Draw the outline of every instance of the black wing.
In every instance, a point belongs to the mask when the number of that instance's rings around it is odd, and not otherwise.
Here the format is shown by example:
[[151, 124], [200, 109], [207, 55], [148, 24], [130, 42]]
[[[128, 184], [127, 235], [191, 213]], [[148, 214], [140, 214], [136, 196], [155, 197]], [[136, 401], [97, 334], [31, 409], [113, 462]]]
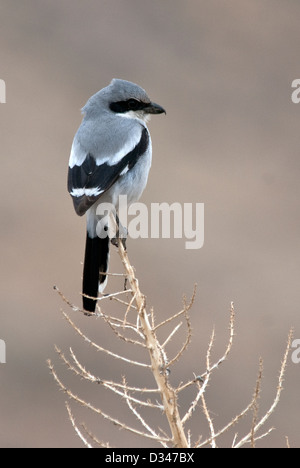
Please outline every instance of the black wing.
[[112, 166], [107, 163], [97, 165], [95, 157], [90, 152], [86, 157], [83, 163], [79, 166], [69, 167], [68, 178], [68, 190], [72, 197], [76, 213], [80, 216], [84, 215], [89, 208], [97, 201], [99, 197], [111, 187], [119, 178], [124, 173], [133, 168], [140, 157], [144, 154], [148, 147], [149, 143], [149, 137], [148, 130], [144, 128], [139, 142], [133, 149], [118, 162]]

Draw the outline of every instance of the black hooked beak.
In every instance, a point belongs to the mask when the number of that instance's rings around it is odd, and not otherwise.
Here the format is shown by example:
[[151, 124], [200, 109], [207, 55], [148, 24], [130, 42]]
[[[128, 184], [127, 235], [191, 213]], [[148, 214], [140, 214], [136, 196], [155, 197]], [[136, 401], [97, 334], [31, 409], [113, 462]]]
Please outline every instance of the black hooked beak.
[[159, 114], [166, 113], [165, 109], [161, 106], [155, 103], [152, 102], [150, 103], [143, 108], [144, 112], [151, 114]]

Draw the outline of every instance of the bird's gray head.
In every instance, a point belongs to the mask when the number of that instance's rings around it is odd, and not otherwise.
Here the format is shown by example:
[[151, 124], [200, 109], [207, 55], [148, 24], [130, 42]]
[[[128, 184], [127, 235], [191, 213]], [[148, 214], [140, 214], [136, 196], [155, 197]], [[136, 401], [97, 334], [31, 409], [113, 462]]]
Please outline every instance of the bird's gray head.
[[87, 116], [97, 116], [98, 112], [108, 112], [118, 114], [129, 118], [140, 119], [145, 121], [149, 120], [151, 114], [157, 114], [166, 113], [166, 111], [159, 105], [152, 102], [151, 101], [144, 89], [133, 83], [125, 80], [117, 79], [113, 79], [109, 85], [101, 90], [90, 98], [82, 110]]

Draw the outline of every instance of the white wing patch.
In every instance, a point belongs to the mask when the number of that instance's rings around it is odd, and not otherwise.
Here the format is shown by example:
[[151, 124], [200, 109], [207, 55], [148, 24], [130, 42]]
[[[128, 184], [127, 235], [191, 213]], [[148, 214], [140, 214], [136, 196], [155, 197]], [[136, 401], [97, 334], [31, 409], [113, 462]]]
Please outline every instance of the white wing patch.
[[73, 188], [73, 189], [70, 193], [71, 196], [76, 197], [86, 196], [89, 197], [97, 197], [103, 193], [105, 191], [100, 189], [96, 187], [97, 188], [89, 188], [91, 189], [83, 188]]
[[86, 154], [82, 149], [79, 143], [76, 138], [75, 138], [72, 145], [70, 157], [69, 162], [69, 167], [72, 169], [75, 165], [80, 166], [82, 165], [86, 157]]
[[120, 172], [120, 176], [121, 176], [125, 175], [128, 171], [129, 170], [129, 166], [127, 163], [127, 166]]
[[[93, 154], [97, 167], [105, 163], [110, 166], [113, 166], [119, 163], [122, 159], [124, 157], [133, 150], [140, 141], [142, 132], [145, 126], [141, 125], [130, 135], [128, 135], [128, 139], [119, 151], [110, 154], [98, 156], [95, 154]], [[87, 155], [78, 141], [75, 136], [72, 146], [69, 162], [69, 166], [71, 169], [75, 166], [81, 166], [83, 163]]]

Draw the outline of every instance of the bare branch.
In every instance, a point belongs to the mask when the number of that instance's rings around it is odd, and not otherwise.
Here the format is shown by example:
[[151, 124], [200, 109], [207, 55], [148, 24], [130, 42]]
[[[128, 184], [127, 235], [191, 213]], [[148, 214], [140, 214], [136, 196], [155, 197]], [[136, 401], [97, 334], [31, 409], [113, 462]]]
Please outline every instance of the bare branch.
[[[103, 315], [103, 318], [117, 336], [119, 338], [128, 343], [141, 346], [141, 347], [146, 348], [146, 347], [145, 343], [129, 338], [118, 332], [117, 328], [121, 326], [113, 323], [111, 318], [107, 316]], [[123, 330], [125, 328], [130, 328], [130, 326], [127, 326], [125, 322], [124, 322], [122, 326]], [[143, 335], [134, 327], [132, 327], [133, 330], [137, 332], [143, 337]]]
[[135, 300], [139, 311], [138, 313], [141, 325], [150, 356], [153, 375], [160, 390], [163, 406], [172, 433], [173, 443], [176, 447], [188, 447], [188, 442], [182, 425], [177, 403], [177, 399], [175, 391], [169, 384], [166, 373], [161, 371], [165, 366], [162, 356], [161, 347], [153, 330], [149, 322], [145, 306], [146, 302], [145, 297], [141, 292], [139, 288], [138, 282], [133, 269], [129, 261], [127, 253], [124, 248], [123, 244], [119, 240], [119, 247], [118, 251], [125, 269], [130, 286], [136, 296]]
[[263, 363], [262, 359], [260, 359], [259, 366], [259, 372], [256, 384], [255, 391], [253, 397], [253, 414], [251, 432], [251, 447], [255, 449], [255, 440], [256, 442], [255, 435], [255, 428], [257, 423], [258, 415], [258, 401], [260, 394], [261, 389], [261, 385], [263, 370]]
[[184, 295], [184, 308], [179, 312], [175, 314], [171, 317], [165, 320], [153, 328], [154, 333], [158, 328], [159, 328], [169, 323], [175, 319], [179, 317], [189, 311], [192, 307], [194, 303], [196, 296], [196, 292], [197, 286], [195, 283], [191, 300], [190, 300], [189, 304], [186, 304], [186, 298]]
[[[64, 391], [68, 396], [68, 397], [72, 399], [81, 405], [91, 410], [97, 414], [102, 416], [105, 419], [111, 422], [115, 425], [122, 429], [126, 430], [140, 436], [150, 438], [148, 439], [156, 440], [156, 437], [152, 436], [153, 435], [146, 434], [131, 427], [124, 423], [123, 423], [116, 419], [105, 413], [100, 409], [87, 402], [76, 395], [69, 389], [64, 385], [57, 375], [52, 364], [50, 360], [48, 360], [48, 366], [54, 378], [60, 389]], [[164, 442], [168, 442], [169, 439], [165, 439]]]
[[93, 347], [98, 351], [101, 351], [113, 357], [134, 365], [143, 367], [147, 368], [151, 367], [147, 364], [131, 360], [119, 355], [112, 352], [98, 345], [87, 337], [72, 321], [68, 315], [63, 311], [62, 312], [67, 321], [78, 334], [82, 338]]
[[81, 426], [89, 437], [94, 443], [95, 445], [100, 447], [103, 448], [111, 448], [109, 443], [100, 441], [95, 435], [91, 433], [84, 423], [82, 423]]
[[[248, 406], [236, 416], [232, 420], [232, 421], [225, 426], [214, 435], [215, 440], [216, 439], [220, 437], [220, 436], [230, 429], [252, 409], [254, 403], [254, 399], [252, 399], [252, 400]], [[211, 437], [196, 445], [196, 448], [201, 448], [207, 445], [212, 442], [212, 438]], [[237, 434], [235, 434], [235, 439], [237, 438]]]
[[76, 424], [70, 408], [68, 403], [66, 401], [66, 406], [68, 413], [69, 418], [74, 429], [77, 434], [87, 448], [93, 448], [86, 440]]
[[[186, 423], [188, 419], [190, 419], [203, 393], [204, 393], [207, 386], [210, 378], [211, 372], [208, 370], [205, 375], [204, 381], [201, 377], [196, 377], [193, 381], [193, 383], [197, 383], [198, 391], [197, 395], [196, 396], [185, 415], [182, 419], [182, 423], [184, 424]], [[213, 330], [209, 344], [206, 357], [206, 361], [207, 369], [209, 369], [210, 365], [210, 358], [211, 350], [213, 345], [215, 333], [214, 330]], [[178, 389], [177, 388], [177, 392], [182, 391], [183, 387], [182, 387]], [[202, 382], [202, 386], [198, 384], [199, 381]]]
[[192, 332], [190, 320], [186, 310], [185, 315], [188, 330], [187, 333], [187, 337], [185, 342], [180, 350], [174, 358], [170, 361], [168, 365], [170, 367], [180, 358], [187, 348], [191, 341], [192, 337]]
[[[121, 400], [125, 401], [130, 413], [135, 417], [142, 430], [120, 421], [107, 412], [78, 396], [61, 381], [49, 360], [48, 365], [52, 375], [59, 388], [73, 401], [90, 410], [116, 426], [133, 434], [153, 441], [165, 448], [172, 447], [183, 448], [194, 447], [199, 448], [209, 445], [215, 449], [219, 444], [219, 439], [225, 432], [230, 430], [246, 415], [252, 411], [252, 422], [249, 432], [239, 440], [237, 431], [233, 437], [232, 448], [237, 448], [248, 444], [254, 448], [257, 442], [270, 434], [273, 428], [258, 433], [278, 405], [283, 387], [284, 375], [292, 339], [292, 331], [290, 332], [278, 379], [278, 386], [274, 400], [268, 411], [259, 418], [259, 401], [261, 394], [261, 387], [263, 366], [261, 359], [255, 387], [250, 403], [227, 424], [219, 429], [207, 404], [207, 394], [214, 372], [228, 357], [233, 345], [235, 330], [235, 314], [233, 302], [230, 307], [229, 335], [224, 354], [217, 360], [213, 360], [212, 353], [215, 337], [215, 330], [212, 331], [205, 358], [205, 371], [186, 383], [181, 382], [174, 389], [169, 379], [170, 367], [181, 358], [191, 341], [192, 329], [189, 312], [195, 302], [196, 292], [196, 284], [190, 301], [183, 297], [183, 309], [156, 325], [154, 310], [147, 307], [145, 295], [141, 291], [134, 269], [130, 262], [123, 243], [118, 241], [118, 252], [124, 268], [124, 273], [112, 274], [126, 279], [124, 290], [97, 298], [97, 312], [89, 315], [101, 318], [114, 339], [120, 339], [127, 345], [135, 346], [138, 354], [141, 347], [148, 353], [149, 363], [133, 360], [100, 346], [89, 338], [73, 321], [68, 314], [62, 311], [63, 315], [68, 323], [82, 340], [94, 349], [114, 358], [121, 363], [122, 380], [118, 375], [116, 381], [103, 379], [95, 375], [82, 364], [71, 347], [70, 354], [67, 358], [59, 348], [55, 348], [62, 363], [79, 378], [100, 385], [114, 394]], [[125, 365], [142, 367], [155, 378], [156, 388], [131, 385], [127, 383], [124, 369]], [[70, 405], [66, 403], [69, 420], [76, 433], [84, 445], [90, 449], [94, 446], [109, 447], [108, 443], [102, 442], [83, 425], [78, 426], [72, 413]], [[185, 427], [198, 408], [202, 410], [210, 434], [204, 441], [202, 435], [196, 435], [197, 442], [193, 442], [191, 431]], [[183, 321], [174, 322], [184, 316], [186, 324], [186, 334], [184, 342], [174, 358], [168, 359], [166, 348], [182, 326]], [[158, 330], [172, 323], [171, 330], [161, 344], [156, 334]], [[63, 302], [75, 312], [87, 313], [74, 305], [55, 287]], [[182, 392], [193, 386], [194, 398], [188, 404], [182, 397]], [[154, 415], [153, 410], [158, 410], [155, 424], [149, 423], [146, 416], [149, 411]], [[104, 312], [106, 300], [113, 301], [113, 315]], [[170, 436], [161, 428], [161, 421], [164, 417], [168, 421]], [[183, 416], [179, 414], [182, 406]], [[179, 396], [183, 401], [179, 405]], [[289, 442], [287, 437], [286, 442], [289, 448]]]
[[278, 405], [283, 387], [284, 376], [287, 364], [288, 357], [291, 346], [293, 335], [293, 329], [291, 329], [289, 334], [288, 339], [286, 350], [283, 359], [278, 380], [278, 385], [276, 395], [274, 400], [270, 408], [250, 432], [235, 445], [235, 448], [240, 448], [251, 439], [252, 433], [255, 434], [265, 423], [274, 411], [277, 406]]
[[[166, 443], [161, 440], [161, 435], [156, 434], [156, 432], [146, 423], [144, 419], [141, 415], [133, 406], [131, 402], [132, 400], [133, 399], [128, 396], [128, 394], [127, 390], [125, 390], [125, 396], [126, 402], [128, 406], [131, 411], [141, 423], [144, 427], [152, 436], [156, 437], [158, 442], [161, 443], [162, 446], [166, 448], [168, 447]], [[127, 384], [126, 385], [125, 377], [123, 380], [123, 384], [125, 388], [126, 388]]]
[[203, 407], [203, 411], [206, 417], [209, 427], [211, 435], [210, 442], [212, 448], [217, 448], [216, 441], [216, 436], [214, 427], [211, 416], [210, 416], [206, 403], [203, 393], [202, 392], [201, 398]]

